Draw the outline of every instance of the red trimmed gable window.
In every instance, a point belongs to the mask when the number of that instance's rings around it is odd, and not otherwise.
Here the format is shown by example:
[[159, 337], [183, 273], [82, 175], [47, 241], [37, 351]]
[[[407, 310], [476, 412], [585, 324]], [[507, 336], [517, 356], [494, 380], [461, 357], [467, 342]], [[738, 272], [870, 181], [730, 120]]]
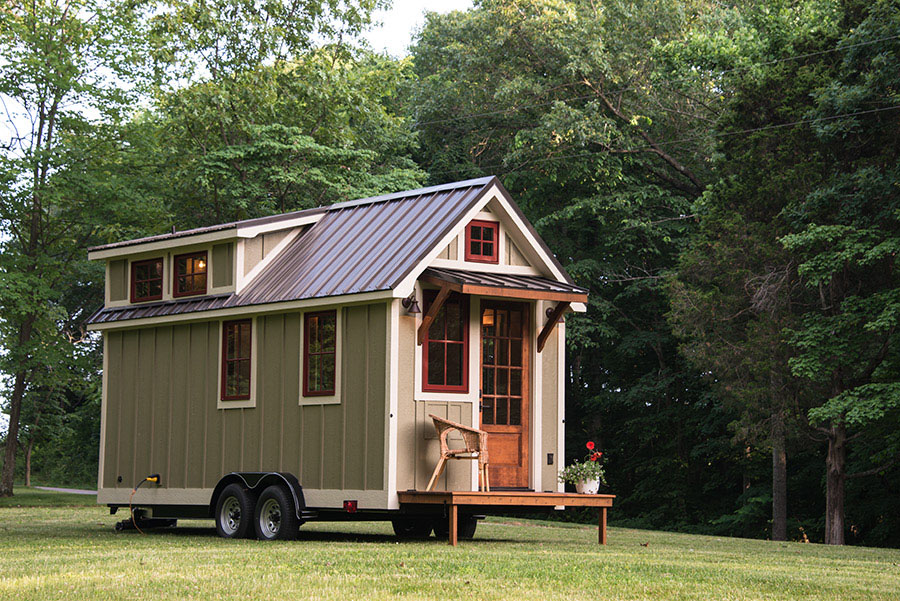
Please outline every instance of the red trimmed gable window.
[[230, 400], [246, 400], [251, 398], [251, 371], [252, 329], [252, 321], [248, 320], [223, 322], [222, 379], [221, 399], [225, 401]]
[[163, 262], [162, 258], [155, 258], [131, 263], [131, 302], [140, 302], [158, 300], [162, 299], [163, 277]]
[[304, 314], [304, 354], [303, 377], [303, 397], [335, 395], [336, 329], [336, 311], [326, 311]]
[[207, 290], [207, 274], [208, 264], [206, 251], [174, 256], [174, 279], [173, 296], [178, 297], [205, 294]]
[[[429, 328], [423, 343], [423, 390], [441, 392], [468, 392], [468, 305], [467, 298], [457, 293], [450, 293]], [[425, 314], [437, 295], [437, 291], [425, 291]]]
[[498, 263], [498, 250], [499, 224], [495, 222], [472, 220], [466, 228], [465, 243], [465, 261], [491, 263]]

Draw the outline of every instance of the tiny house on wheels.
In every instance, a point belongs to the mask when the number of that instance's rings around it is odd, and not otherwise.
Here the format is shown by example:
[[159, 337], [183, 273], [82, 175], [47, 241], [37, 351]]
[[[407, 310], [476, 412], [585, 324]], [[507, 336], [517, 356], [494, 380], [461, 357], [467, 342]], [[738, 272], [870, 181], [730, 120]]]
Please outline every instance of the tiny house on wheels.
[[[391, 519], [398, 534], [427, 534], [432, 530], [470, 535], [480, 514], [523, 507], [587, 504], [563, 493], [556, 477], [563, 457], [565, 312], [584, 311], [588, 292], [574, 283], [496, 178], [489, 177], [90, 248], [88, 257], [106, 264], [105, 304], [90, 320], [90, 328], [102, 333], [104, 354], [98, 502], [111, 508], [132, 507], [131, 522], [150, 526], [180, 518], [214, 518], [220, 535], [231, 537], [293, 538], [302, 522], [315, 519]], [[441, 452], [431, 414], [487, 432], [490, 491], [479, 492], [477, 461], [452, 461], [431, 492], [425, 490]]]

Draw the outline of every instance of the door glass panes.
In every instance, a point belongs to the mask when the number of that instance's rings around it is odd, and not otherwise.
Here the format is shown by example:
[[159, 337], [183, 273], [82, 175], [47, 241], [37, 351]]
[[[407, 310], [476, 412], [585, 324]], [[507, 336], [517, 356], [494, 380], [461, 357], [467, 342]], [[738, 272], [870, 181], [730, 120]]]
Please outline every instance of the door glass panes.
[[521, 425], [521, 408], [522, 398], [512, 398], [512, 396], [509, 400], [509, 425]]
[[494, 403], [493, 398], [485, 398], [482, 402], [482, 424], [494, 425]]
[[508, 398], [498, 397], [496, 400], [496, 424], [509, 424], [508, 415]]
[[527, 332], [524, 311], [488, 305], [482, 309], [481, 323], [482, 329], [482, 423], [490, 425], [522, 425], [523, 389], [523, 371], [525, 346], [522, 338]]

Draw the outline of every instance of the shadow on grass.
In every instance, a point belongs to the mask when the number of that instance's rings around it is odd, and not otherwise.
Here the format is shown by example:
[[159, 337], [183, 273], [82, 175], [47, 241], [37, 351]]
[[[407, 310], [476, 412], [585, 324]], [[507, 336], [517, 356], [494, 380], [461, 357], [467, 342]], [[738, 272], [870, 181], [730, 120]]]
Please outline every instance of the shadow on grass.
[[[391, 534], [347, 532], [345, 531], [305, 530], [301, 527], [297, 539], [292, 542], [359, 543], [401, 544], [414, 543], [427, 543], [447, 545], [447, 538], [440, 539], [433, 537], [422, 539], [400, 539]], [[144, 531], [149, 535], [160, 536], [214, 538], [219, 538], [214, 527], [187, 526], [183, 527], [153, 529]], [[502, 538], [498, 537], [480, 538], [476, 535], [475, 539], [460, 541], [460, 544], [468, 545], [482, 543], [513, 542], [522, 542], [512, 538]], [[137, 531], [130, 530], [119, 534], [124, 536], [137, 535]]]

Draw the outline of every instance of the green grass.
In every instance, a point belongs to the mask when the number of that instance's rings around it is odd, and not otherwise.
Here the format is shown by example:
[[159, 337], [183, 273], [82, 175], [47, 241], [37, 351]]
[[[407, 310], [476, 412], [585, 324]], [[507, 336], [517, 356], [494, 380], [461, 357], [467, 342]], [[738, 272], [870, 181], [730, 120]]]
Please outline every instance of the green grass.
[[62, 493], [42, 490], [34, 488], [14, 487], [14, 497], [0, 497], [0, 508], [17, 507], [73, 506], [90, 507], [97, 508], [96, 496]]
[[688, 535], [612, 528], [608, 547], [596, 545], [596, 529], [577, 525], [495, 518], [480, 524], [475, 540], [453, 548], [437, 540], [397, 543], [387, 523], [312, 523], [302, 526], [300, 540], [283, 544], [217, 539], [211, 522], [182, 522], [178, 529], [147, 534], [113, 532], [112, 525], [124, 516], [110, 516], [104, 508], [76, 506], [10, 507], [0, 507], [0, 599], [34, 600], [59, 599], [405, 599], [689, 599], [708, 600], [767, 599], [814, 599], [818, 600], [895, 599], [900, 588], [900, 550], [832, 547]]

